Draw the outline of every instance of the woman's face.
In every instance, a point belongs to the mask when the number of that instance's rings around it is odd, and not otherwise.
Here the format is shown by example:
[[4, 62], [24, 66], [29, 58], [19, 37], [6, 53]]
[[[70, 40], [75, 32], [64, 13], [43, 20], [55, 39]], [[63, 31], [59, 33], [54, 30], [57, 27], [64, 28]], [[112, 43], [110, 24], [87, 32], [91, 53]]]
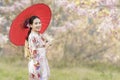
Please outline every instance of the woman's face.
[[33, 24], [31, 26], [33, 31], [37, 32], [40, 31], [41, 26], [41, 22], [39, 18], [37, 18], [33, 20]]

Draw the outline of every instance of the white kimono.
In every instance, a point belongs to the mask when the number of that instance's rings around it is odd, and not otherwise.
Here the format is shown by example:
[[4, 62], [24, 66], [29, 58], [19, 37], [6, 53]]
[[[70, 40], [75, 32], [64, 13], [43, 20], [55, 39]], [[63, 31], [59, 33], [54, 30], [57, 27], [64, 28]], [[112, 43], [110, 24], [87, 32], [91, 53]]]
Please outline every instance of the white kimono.
[[50, 74], [50, 72], [47, 59], [46, 57], [46, 53], [45, 42], [41, 36], [41, 35], [35, 32], [31, 31], [31, 32], [28, 39], [29, 47], [32, 57], [29, 61], [28, 65], [29, 73], [31, 76], [32, 74], [31, 79], [34, 80], [48, 80], [48, 78]]

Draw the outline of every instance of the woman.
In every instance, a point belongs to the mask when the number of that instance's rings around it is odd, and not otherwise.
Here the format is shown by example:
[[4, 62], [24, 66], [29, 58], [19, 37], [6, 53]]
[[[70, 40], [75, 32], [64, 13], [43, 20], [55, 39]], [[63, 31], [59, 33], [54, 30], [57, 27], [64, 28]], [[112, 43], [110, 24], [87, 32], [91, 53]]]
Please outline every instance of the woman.
[[29, 24], [30, 29], [28, 33], [28, 35], [26, 39], [28, 42], [28, 44], [31, 56], [30, 57], [29, 64], [28, 62], [29, 75], [29, 79], [32, 80], [48, 80], [48, 78], [50, 74], [50, 72], [47, 59], [46, 56], [46, 47], [48, 47], [48, 43], [47, 42], [43, 37], [43, 35], [39, 33], [41, 26], [41, 22], [39, 18], [40, 17], [35, 16], [31, 16], [33, 17], [29, 18], [29, 20], [28, 20], [24, 23], [28, 26]]

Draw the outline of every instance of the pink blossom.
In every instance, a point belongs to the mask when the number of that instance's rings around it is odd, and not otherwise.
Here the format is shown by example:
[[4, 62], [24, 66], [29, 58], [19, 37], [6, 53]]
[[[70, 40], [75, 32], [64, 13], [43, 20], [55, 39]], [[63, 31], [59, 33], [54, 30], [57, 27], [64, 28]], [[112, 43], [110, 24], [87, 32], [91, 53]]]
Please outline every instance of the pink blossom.
[[30, 4], [30, 0], [21, 0], [20, 3], [26, 5]]
[[64, 8], [69, 9], [75, 9], [76, 7], [75, 3], [73, 2], [70, 3]]
[[0, 33], [0, 39], [1, 37], [0, 41], [0, 45], [2, 48], [4, 44], [7, 43], [8, 39], [7, 35], [4, 35]]
[[106, 5], [112, 5], [110, 6], [116, 5], [117, 0], [104, 0], [106, 1]]
[[11, 12], [15, 11], [15, 6], [11, 6], [10, 9], [10, 11], [13, 11]]
[[2, 25], [3, 26], [7, 21], [5, 17], [0, 17], [0, 25]]
[[64, 7], [68, 4], [68, 0], [55, 0], [55, 4], [58, 6], [64, 6]]

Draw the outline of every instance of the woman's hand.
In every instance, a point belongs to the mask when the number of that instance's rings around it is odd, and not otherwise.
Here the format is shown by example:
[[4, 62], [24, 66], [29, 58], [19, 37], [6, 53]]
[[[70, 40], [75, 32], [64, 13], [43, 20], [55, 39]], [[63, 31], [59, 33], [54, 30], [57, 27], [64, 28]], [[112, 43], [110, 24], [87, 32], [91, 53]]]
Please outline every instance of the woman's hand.
[[51, 42], [47, 41], [45, 45], [46, 49], [47, 49], [51, 46]]

